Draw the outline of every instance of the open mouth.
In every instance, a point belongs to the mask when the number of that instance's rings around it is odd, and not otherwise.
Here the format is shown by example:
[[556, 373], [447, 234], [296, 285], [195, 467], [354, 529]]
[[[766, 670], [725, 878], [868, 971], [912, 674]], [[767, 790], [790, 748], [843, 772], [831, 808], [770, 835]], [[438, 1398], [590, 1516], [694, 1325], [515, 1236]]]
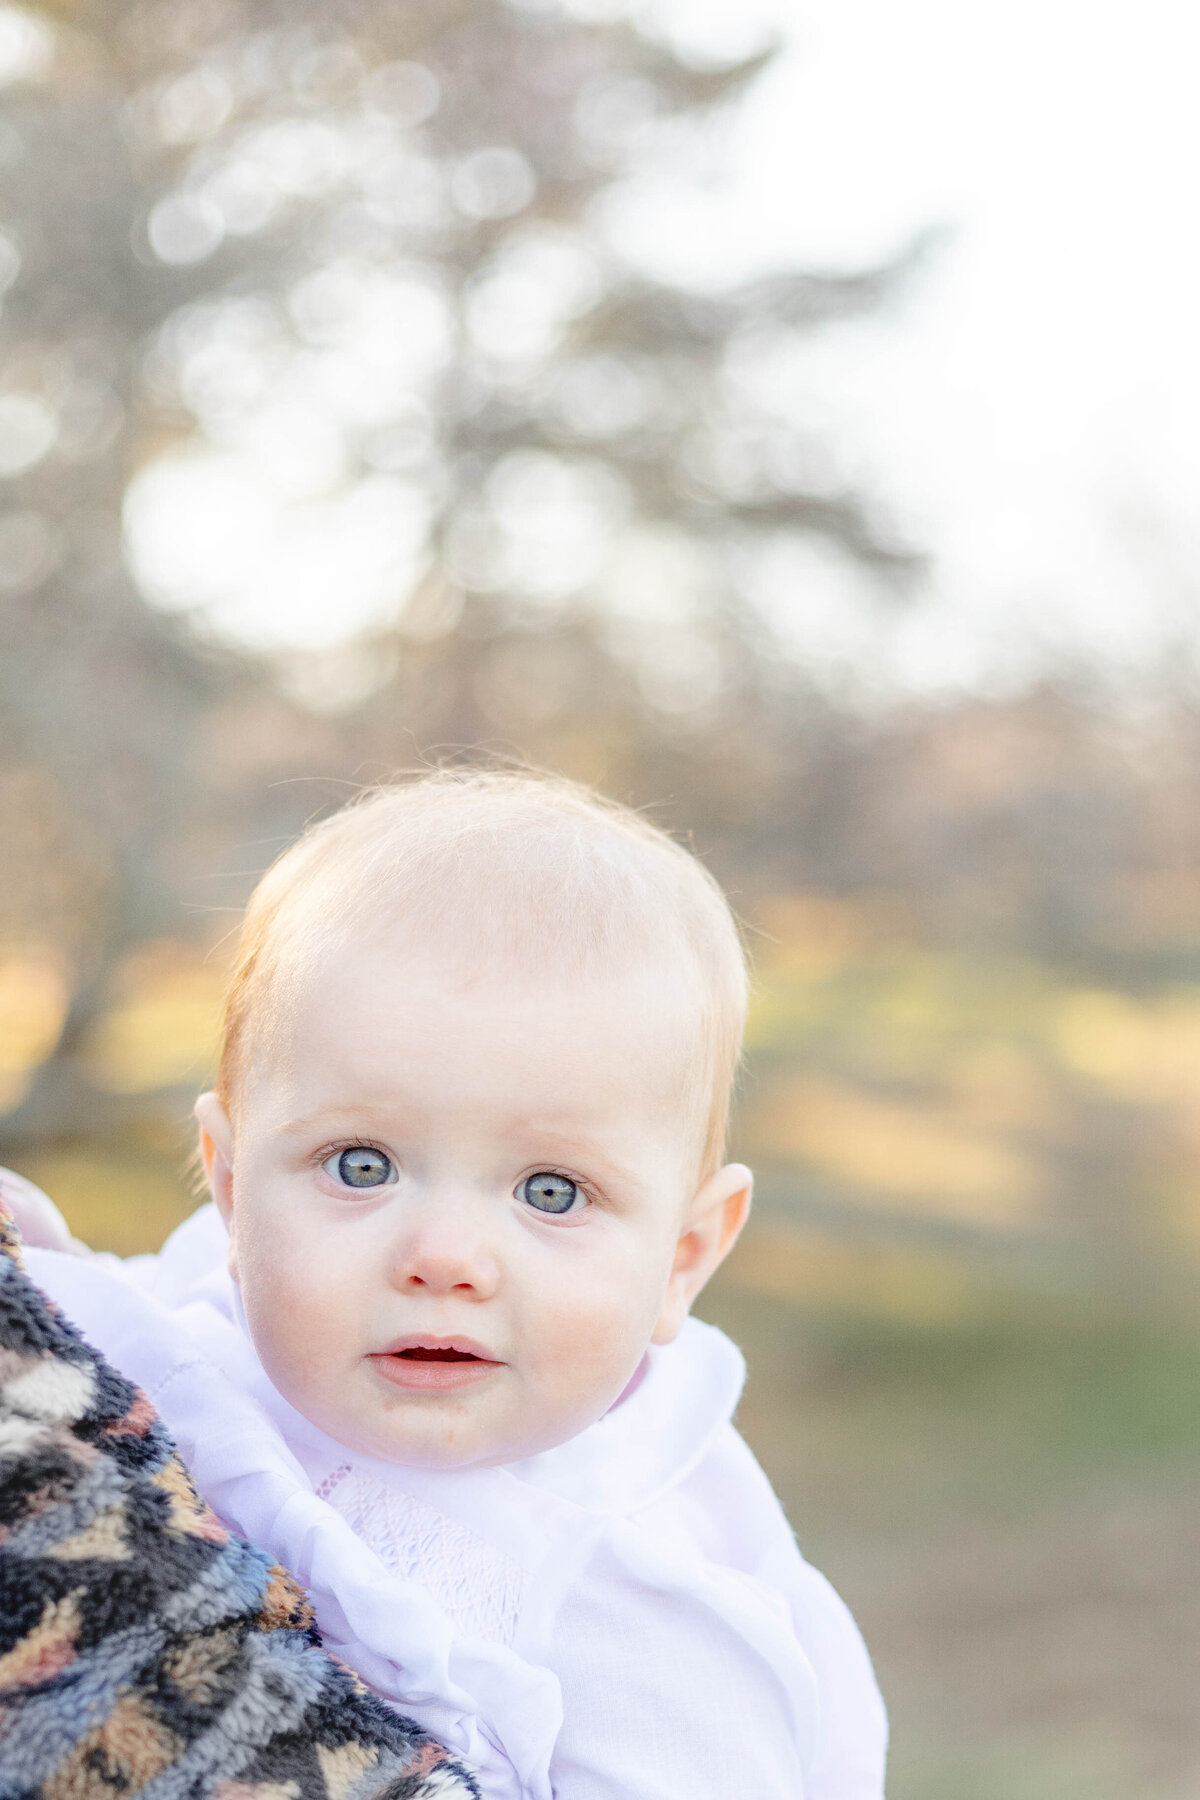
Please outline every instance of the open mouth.
[[401, 1339], [386, 1350], [373, 1354], [369, 1359], [375, 1368], [392, 1386], [411, 1391], [445, 1391], [484, 1380], [503, 1366], [467, 1337], [458, 1341], [425, 1343]]

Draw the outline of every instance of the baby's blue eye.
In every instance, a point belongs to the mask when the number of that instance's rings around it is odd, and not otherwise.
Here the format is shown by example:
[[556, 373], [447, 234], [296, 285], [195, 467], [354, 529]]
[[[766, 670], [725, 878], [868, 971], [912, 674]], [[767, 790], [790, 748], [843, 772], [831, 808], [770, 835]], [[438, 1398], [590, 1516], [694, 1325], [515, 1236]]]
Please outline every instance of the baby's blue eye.
[[549, 1214], [563, 1214], [572, 1210], [577, 1199], [582, 1200], [586, 1197], [577, 1184], [567, 1177], [548, 1171], [540, 1171], [525, 1179], [517, 1191], [519, 1197], [541, 1212]]
[[359, 1189], [372, 1188], [387, 1184], [397, 1178], [394, 1166], [386, 1154], [370, 1146], [356, 1145], [330, 1157], [323, 1166], [329, 1174], [349, 1187]]

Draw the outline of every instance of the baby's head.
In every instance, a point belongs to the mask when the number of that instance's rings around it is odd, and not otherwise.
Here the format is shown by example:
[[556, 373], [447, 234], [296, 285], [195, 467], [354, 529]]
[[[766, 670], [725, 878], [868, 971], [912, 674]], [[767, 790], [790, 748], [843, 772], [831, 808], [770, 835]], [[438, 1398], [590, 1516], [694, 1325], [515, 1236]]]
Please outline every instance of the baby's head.
[[230, 1230], [230, 1257], [254, 1343], [275, 1386], [303, 1414], [346, 1446], [389, 1461], [447, 1468], [510, 1462], [566, 1440], [601, 1416], [632, 1378], [649, 1343], [668, 1343], [745, 1220], [750, 1173], [723, 1160], [728, 1101], [745, 1018], [746, 976], [738, 932], [718, 887], [693, 856], [637, 815], [564, 781], [522, 774], [443, 771], [369, 793], [307, 832], [266, 874], [249, 904], [231, 986], [217, 1089], [197, 1104], [211, 1190]]

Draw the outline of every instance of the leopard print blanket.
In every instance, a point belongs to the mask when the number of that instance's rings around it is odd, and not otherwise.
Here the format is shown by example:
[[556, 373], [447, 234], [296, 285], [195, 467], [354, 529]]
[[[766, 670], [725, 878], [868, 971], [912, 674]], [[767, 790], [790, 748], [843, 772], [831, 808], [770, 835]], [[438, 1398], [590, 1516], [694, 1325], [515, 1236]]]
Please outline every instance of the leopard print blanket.
[[415, 1725], [367, 1692], [351, 1672], [321, 1650], [307, 1598], [289, 1574], [224, 1526], [198, 1495], [162, 1423], [145, 1397], [81, 1338], [22, 1269], [16, 1229], [0, 1201], [0, 1800], [435, 1800], [480, 1800], [471, 1773]]

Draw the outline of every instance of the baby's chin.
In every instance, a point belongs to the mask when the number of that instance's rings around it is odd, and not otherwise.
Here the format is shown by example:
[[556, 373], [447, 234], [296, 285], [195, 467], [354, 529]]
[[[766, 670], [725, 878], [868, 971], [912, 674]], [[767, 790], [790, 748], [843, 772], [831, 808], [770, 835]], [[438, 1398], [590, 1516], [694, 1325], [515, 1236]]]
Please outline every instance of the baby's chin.
[[522, 1461], [565, 1440], [556, 1434], [507, 1434], [465, 1429], [421, 1429], [399, 1430], [385, 1422], [330, 1417], [319, 1418], [306, 1414], [326, 1435], [348, 1451], [382, 1463], [430, 1472], [449, 1472], [502, 1466]]
[[432, 1472], [489, 1468], [519, 1463], [571, 1440], [602, 1416], [603, 1408], [584, 1418], [534, 1425], [446, 1415], [443, 1409], [424, 1400], [405, 1403], [402, 1409], [346, 1408], [344, 1404], [325, 1404], [310, 1394], [284, 1393], [290, 1404], [328, 1437], [351, 1453], [386, 1464]]

